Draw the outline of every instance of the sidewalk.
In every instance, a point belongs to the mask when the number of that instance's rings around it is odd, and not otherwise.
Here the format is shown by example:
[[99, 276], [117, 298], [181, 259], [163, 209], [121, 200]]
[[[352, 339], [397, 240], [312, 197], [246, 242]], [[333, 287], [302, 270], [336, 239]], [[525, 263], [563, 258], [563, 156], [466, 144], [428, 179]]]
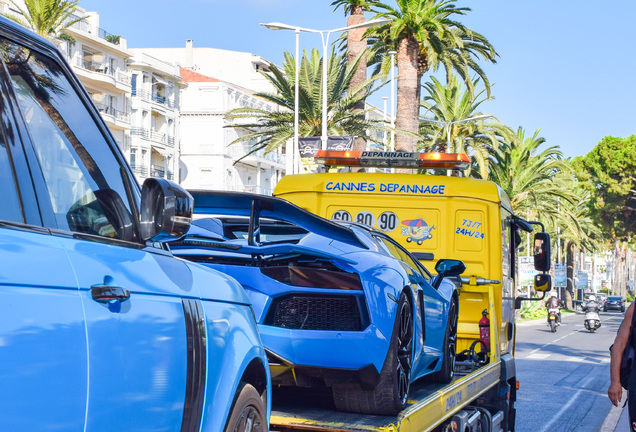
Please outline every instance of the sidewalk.
[[623, 389], [623, 396], [622, 401], [618, 407], [612, 407], [601, 428], [599, 432], [628, 432], [630, 429], [629, 425], [628, 410], [626, 405], [623, 409], [623, 406], [622, 406], [627, 396], [627, 392]]

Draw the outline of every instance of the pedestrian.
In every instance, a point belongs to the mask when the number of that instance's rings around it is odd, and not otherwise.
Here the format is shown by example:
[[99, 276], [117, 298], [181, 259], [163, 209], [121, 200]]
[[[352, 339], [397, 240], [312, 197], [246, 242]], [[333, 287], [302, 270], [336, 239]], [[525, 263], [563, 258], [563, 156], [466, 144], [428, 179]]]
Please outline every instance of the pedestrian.
[[[627, 309], [614, 342], [610, 356], [610, 385], [608, 389], [608, 396], [615, 407], [622, 401], [622, 388], [620, 380], [620, 365], [624, 349], [629, 343], [636, 347], [636, 337], [632, 335], [632, 340], [629, 340], [630, 329], [634, 312], [634, 305], [634, 301]], [[633, 367], [628, 381], [627, 398], [630, 425], [630, 431], [636, 432], [636, 368]]]

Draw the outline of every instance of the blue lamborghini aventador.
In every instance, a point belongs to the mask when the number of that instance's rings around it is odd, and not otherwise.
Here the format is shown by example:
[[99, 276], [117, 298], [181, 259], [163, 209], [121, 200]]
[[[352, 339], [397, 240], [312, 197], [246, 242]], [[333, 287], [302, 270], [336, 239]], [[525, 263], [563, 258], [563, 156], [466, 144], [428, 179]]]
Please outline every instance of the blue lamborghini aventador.
[[392, 415], [405, 407], [411, 382], [426, 375], [440, 382], [450, 382], [454, 373], [458, 307], [457, 277], [465, 268], [461, 261], [441, 260], [436, 267], [438, 275], [432, 276], [409, 252], [383, 233], [362, 225], [336, 223], [310, 213], [282, 199], [252, 194], [203, 191], [190, 191], [195, 200], [195, 219], [186, 237], [169, 245], [175, 255], [206, 265], [232, 276], [242, 284], [250, 297], [264, 347], [268, 354], [273, 384], [306, 387], [325, 385], [331, 388], [336, 408], [345, 411]]

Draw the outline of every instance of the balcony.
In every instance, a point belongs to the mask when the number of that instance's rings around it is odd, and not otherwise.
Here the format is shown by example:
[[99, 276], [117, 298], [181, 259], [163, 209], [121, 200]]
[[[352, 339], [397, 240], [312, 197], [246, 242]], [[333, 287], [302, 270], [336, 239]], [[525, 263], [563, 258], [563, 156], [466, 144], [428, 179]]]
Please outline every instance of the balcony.
[[144, 139], [149, 139], [150, 135], [149, 130], [144, 128], [136, 127], [132, 127], [130, 132], [131, 136], [138, 136]]
[[76, 57], [74, 62], [75, 66], [85, 70], [102, 74], [109, 76], [119, 83], [129, 86], [131, 85], [131, 77], [124, 73], [119, 70], [114, 70], [105, 64], [91, 61], [78, 57]]
[[156, 94], [152, 94], [146, 90], [138, 89], [132, 89], [132, 97], [139, 98], [145, 101], [151, 102], [150, 101], [163, 105], [167, 106], [169, 108], [174, 108], [174, 103], [165, 97]]
[[160, 178], [164, 178], [168, 180], [173, 180], [173, 174], [171, 171], [167, 170], [162, 166], [156, 165], [151, 165], [151, 169], [150, 174], [151, 177]]
[[163, 144], [170, 147], [174, 147], [175, 143], [174, 137], [156, 131], [152, 131], [145, 128], [135, 127], [131, 127], [131, 135], [143, 137], [141, 138], [145, 139], [150, 140], [154, 142]]
[[261, 187], [262, 186], [250, 185], [246, 185], [243, 187], [243, 191], [252, 193], [257, 194], [271, 196], [273, 195], [273, 189]]
[[96, 105], [100, 113], [112, 116], [117, 120], [128, 123], [130, 123], [130, 113], [128, 113], [114, 109], [114, 108], [106, 104], [96, 103]]
[[[104, 40], [112, 45], [119, 46], [121, 41], [121, 37], [119, 36], [108, 33], [107, 31], [101, 28], [92, 26], [85, 21], [82, 21], [74, 23], [70, 27], [78, 30], [95, 36], [99, 38]], [[74, 15], [69, 18], [72, 19], [76, 19], [80, 17]]]
[[146, 177], [148, 173], [148, 168], [144, 165], [135, 164], [131, 164], [131, 168], [134, 174], [135, 174], [141, 177]]
[[[286, 161], [286, 155], [281, 153], [273, 152], [266, 154], [264, 148], [243, 159], [243, 162], [254, 161], [260, 159], [276, 164], [285, 165]], [[249, 143], [237, 143], [228, 147], [228, 155], [236, 159], [248, 154], [252, 147]]]

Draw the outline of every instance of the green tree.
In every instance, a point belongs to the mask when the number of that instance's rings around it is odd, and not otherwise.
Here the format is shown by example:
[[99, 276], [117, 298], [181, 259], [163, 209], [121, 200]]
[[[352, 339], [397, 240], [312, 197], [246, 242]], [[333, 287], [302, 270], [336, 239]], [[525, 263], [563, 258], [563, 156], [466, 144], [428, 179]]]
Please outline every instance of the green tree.
[[22, 16], [7, 14], [8, 18], [32, 30], [36, 33], [49, 39], [57, 39], [66, 41], [70, 43], [75, 43], [74, 37], [62, 31], [78, 22], [85, 20], [87, 17], [73, 18], [73, 15], [79, 4], [79, 0], [24, 0], [24, 7], [12, 0], [9, 1], [21, 12]]
[[606, 137], [590, 152], [585, 156], [574, 161], [580, 179], [591, 194], [589, 205], [592, 216], [607, 235], [616, 240], [629, 241], [633, 240], [636, 232], [636, 134], [626, 138]]
[[[488, 167], [490, 154], [498, 147], [500, 139], [506, 139], [514, 135], [510, 129], [493, 117], [466, 122], [452, 123], [465, 119], [485, 115], [479, 109], [480, 105], [491, 98], [484, 96], [485, 89], [475, 94], [478, 79], [473, 82], [473, 86], [464, 90], [457, 76], [451, 76], [449, 83], [445, 86], [432, 76], [432, 82], [426, 82], [423, 87], [427, 91], [421, 102], [421, 107], [425, 109], [426, 114], [434, 118], [422, 117], [420, 124], [420, 133], [422, 140], [418, 145], [418, 149], [428, 151], [434, 151], [454, 153], [469, 153], [476, 169], [476, 175], [482, 178], [488, 178]], [[449, 140], [449, 132], [451, 147], [447, 148]]]
[[636, 134], [626, 138], [610, 137], [605, 137], [593, 150], [583, 157], [576, 158], [574, 162], [577, 169], [577, 174], [582, 183], [591, 196], [588, 205], [591, 216], [603, 232], [604, 236], [612, 240], [614, 252], [614, 263], [612, 274], [612, 288], [618, 295], [625, 295], [627, 288], [627, 272], [625, 260], [628, 245], [633, 244], [636, 231], [636, 165]]
[[524, 129], [519, 127], [516, 134], [511, 141], [501, 143], [492, 155], [490, 162], [490, 179], [503, 188], [510, 198], [516, 214], [525, 218], [547, 221], [554, 221], [561, 212], [561, 207], [574, 201], [574, 197], [571, 191], [564, 187], [568, 180], [567, 175], [572, 175], [569, 165], [563, 161], [563, 156], [557, 146], [552, 146], [540, 151], [539, 147], [545, 143], [545, 139], [539, 136], [538, 129], [532, 137], [526, 138]]
[[[226, 126], [247, 132], [229, 144], [252, 141], [253, 145], [248, 155], [263, 149], [268, 153], [287, 143], [294, 135], [294, 95], [295, 57], [286, 52], [282, 70], [270, 63], [271, 74], [263, 74], [276, 89], [276, 93], [261, 92], [255, 94], [279, 106], [281, 110], [275, 111], [253, 108], [240, 108], [232, 110], [226, 114], [226, 118], [246, 121]], [[383, 120], [365, 120], [364, 111], [355, 108], [357, 103], [372, 93], [373, 80], [369, 80], [360, 87], [352, 89], [350, 83], [358, 63], [348, 64], [345, 56], [339, 55], [332, 51], [327, 69], [328, 77], [328, 134], [334, 136], [348, 135], [353, 136], [362, 136], [371, 141], [378, 142], [376, 138], [368, 134], [370, 130], [386, 130]], [[320, 136], [322, 127], [322, 59], [318, 51], [313, 49], [309, 58], [304, 52], [299, 73], [299, 135], [303, 137]]]
[[373, 7], [378, 11], [378, 16], [392, 19], [391, 23], [376, 29], [370, 29], [369, 34], [377, 34], [375, 50], [396, 50], [398, 71], [396, 128], [411, 133], [396, 136], [396, 148], [405, 151], [415, 151], [417, 142], [416, 135], [419, 129], [419, 101], [421, 77], [431, 69], [435, 71], [442, 65], [449, 76], [455, 71], [465, 82], [468, 87], [474, 85], [470, 74], [474, 72], [481, 78], [489, 92], [489, 80], [474, 59], [481, 57], [494, 63], [497, 54], [487, 39], [480, 34], [469, 29], [459, 22], [454, 20], [455, 16], [465, 15], [471, 9], [456, 7], [455, 0], [396, 0], [397, 8], [381, 3], [373, 3]]

